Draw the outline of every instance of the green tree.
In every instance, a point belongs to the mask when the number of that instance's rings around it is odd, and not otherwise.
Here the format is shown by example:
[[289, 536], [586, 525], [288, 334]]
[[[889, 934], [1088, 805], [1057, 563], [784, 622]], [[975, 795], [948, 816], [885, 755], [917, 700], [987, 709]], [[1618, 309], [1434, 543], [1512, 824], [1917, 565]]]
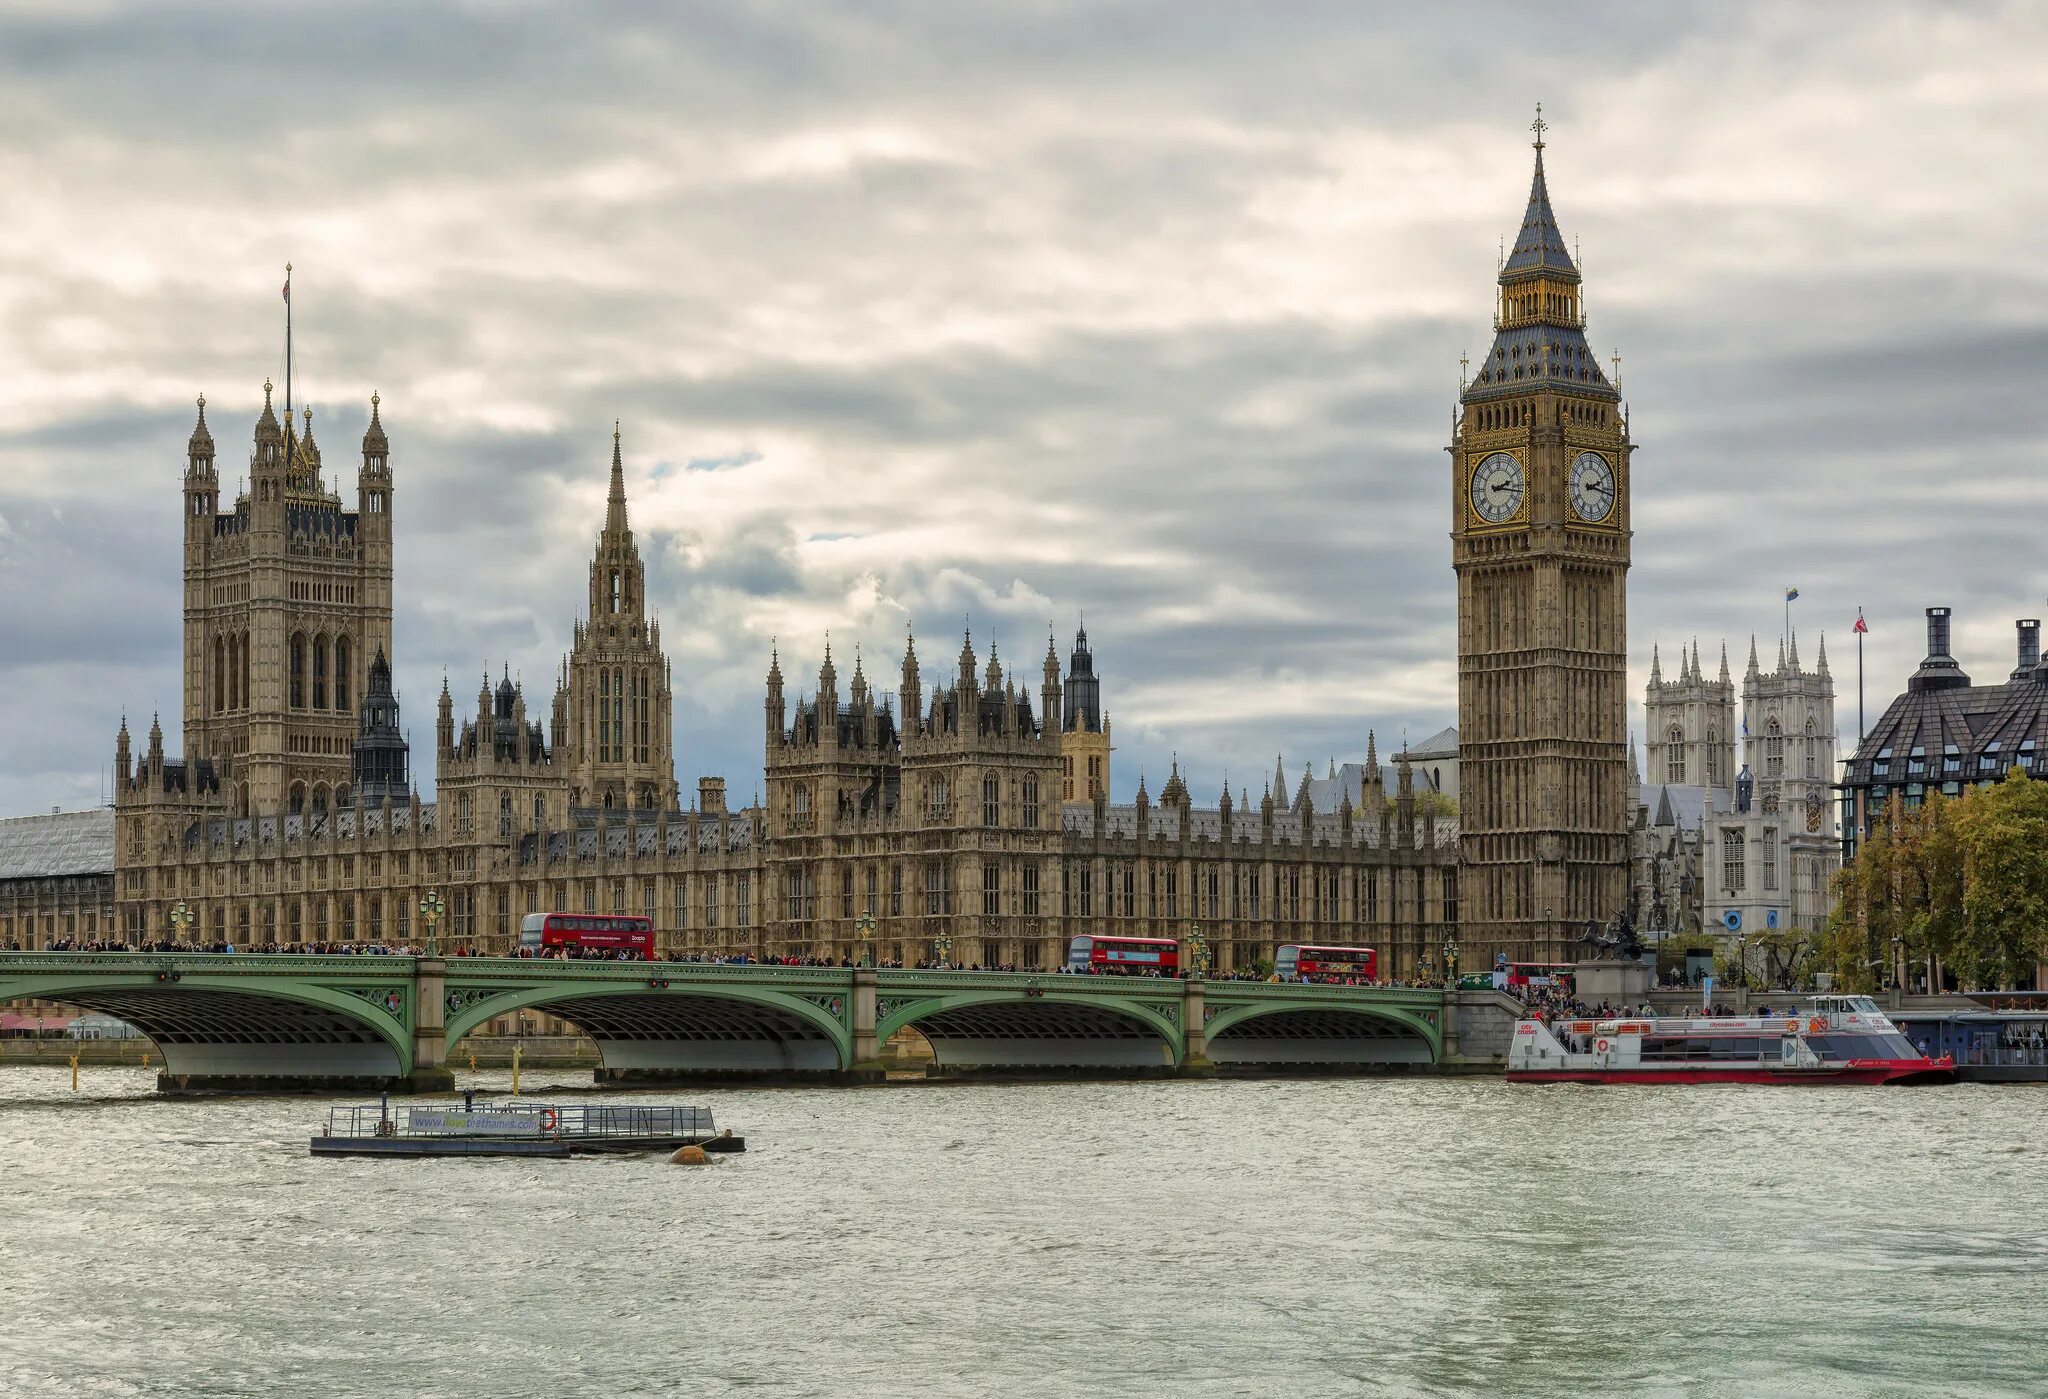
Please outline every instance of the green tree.
[[2016, 768], [2003, 781], [1950, 798], [1932, 792], [1918, 807], [1907, 808], [1897, 793], [1852, 862], [1836, 876], [1837, 908], [1820, 940], [1819, 955], [1846, 988], [1872, 990], [1898, 957], [1910, 964], [1936, 957], [1969, 986], [2014, 985], [2048, 954], [2048, 785], [2029, 780]]

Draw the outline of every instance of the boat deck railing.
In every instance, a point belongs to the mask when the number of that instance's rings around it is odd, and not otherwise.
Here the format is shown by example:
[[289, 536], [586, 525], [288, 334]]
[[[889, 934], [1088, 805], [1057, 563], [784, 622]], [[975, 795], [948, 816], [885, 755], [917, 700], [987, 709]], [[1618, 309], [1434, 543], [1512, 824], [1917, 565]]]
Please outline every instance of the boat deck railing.
[[713, 1114], [708, 1108], [657, 1105], [562, 1104], [524, 1101], [445, 1107], [404, 1107], [394, 1111], [381, 1104], [330, 1107], [326, 1135], [346, 1137], [396, 1136], [413, 1137], [563, 1137], [589, 1140], [704, 1137], [714, 1134]]

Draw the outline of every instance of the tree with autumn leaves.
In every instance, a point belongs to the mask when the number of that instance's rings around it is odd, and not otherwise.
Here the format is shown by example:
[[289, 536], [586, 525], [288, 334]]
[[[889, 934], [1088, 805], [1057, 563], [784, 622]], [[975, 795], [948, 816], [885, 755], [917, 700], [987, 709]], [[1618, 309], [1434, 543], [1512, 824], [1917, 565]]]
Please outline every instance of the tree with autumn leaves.
[[1953, 799], [1932, 791], [1918, 807], [1906, 808], [1898, 793], [1852, 862], [1836, 876], [1837, 907], [1828, 926], [1824, 957], [1844, 987], [1868, 990], [1886, 982], [1897, 964], [1924, 966], [1931, 957], [1967, 988], [2011, 987], [2031, 978], [2038, 964], [2048, 959], [2048, 782], [2034, 781], [2015, 768], [2001, 782], [1968, 790]]

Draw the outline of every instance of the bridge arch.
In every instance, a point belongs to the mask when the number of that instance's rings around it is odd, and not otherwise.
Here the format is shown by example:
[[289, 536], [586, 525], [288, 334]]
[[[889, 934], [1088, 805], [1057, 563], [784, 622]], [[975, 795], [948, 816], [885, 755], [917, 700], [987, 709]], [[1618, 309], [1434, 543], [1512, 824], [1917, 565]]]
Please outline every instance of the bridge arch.
[[1432, 1064], [1442, 1057], [1441, 1025], [1432, 1013], [1394, 1005], [1318, 1004], [1299, 1000], [1223, 1007], [1211, 1017], [1205, 1030], [1208, 1059], [1219, 1065], [1328, 1067]]
[[1155, 1006], [1122, 996], [1080, 994], [1047, 988], [1017, 988], [983, 991], [967, 990], [884, 996], [878, 1000], [876, 1038], [879, 1045], [906, 1027], [916, 1029], [931, 1046], [935, 1062], [943, 1068], [987, 1071], [1080, 1068], [1135, 1070], [1174, 1068], [1184, 1056], [1184, 1037], [1179, 1022], [1179, 985], [1169, 982], [1175, 998]]
[[754, 987], [684, 983], [680, 978], [664, 988], [618, 981], [542, 982], [498, 989], [450, 987], [444, 1032], [451, 1056], [457, 1043], [490, 1019], [525, 1009], [538, 1010], [575, 1026], [594, 1041], [603, 1060], [599, 1080], [835, 1073], [852, 1066], [853, 1056], [845, 992], [823, 991], [815, 998]]
[[[267, 1080], [300, 1085], [387, 1086], [405, 1080], [414, 1067], [409, 1015], [410, 975], [380, 994], [304, 981], [208, 974], [202, 970], [141, 965], [132, 970], [15, 975], [0, 978], [0, 998], [57, 1001], [120, 1018], [140, 1030], [161, 1052], [166, 1086], [195, 1081], [208, 1086], [261, 1090]], [[165, 969], [175, 972], [176, 980], [159, 979]], [[397, 996], [395, 1007], [378, 996]]]

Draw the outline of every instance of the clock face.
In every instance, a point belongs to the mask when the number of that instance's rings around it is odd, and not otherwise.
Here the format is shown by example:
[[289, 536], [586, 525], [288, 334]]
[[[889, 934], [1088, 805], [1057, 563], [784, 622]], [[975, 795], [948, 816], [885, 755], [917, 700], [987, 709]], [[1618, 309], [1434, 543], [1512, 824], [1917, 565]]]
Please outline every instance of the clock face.
[[1474, 513], [1487, 523], [1498, 524], [1513, 518], [1520, 510], [1525, 496], [1526, 485], [1522, 465], [1512, 454], [1497, 451], [1485, 457], [1473, 471], [1471, 489], [1471, 499]]
[[1570, 482], [1570, 501], [1575, 514], [1582, 520], [1589, 522], [1605, 521], [1613, 512], [1615, 501], [1615, 479], [1613, 469], [1605, 457], [1595, 452], [1587, 451], [1580, 454], [1573, 463]]

